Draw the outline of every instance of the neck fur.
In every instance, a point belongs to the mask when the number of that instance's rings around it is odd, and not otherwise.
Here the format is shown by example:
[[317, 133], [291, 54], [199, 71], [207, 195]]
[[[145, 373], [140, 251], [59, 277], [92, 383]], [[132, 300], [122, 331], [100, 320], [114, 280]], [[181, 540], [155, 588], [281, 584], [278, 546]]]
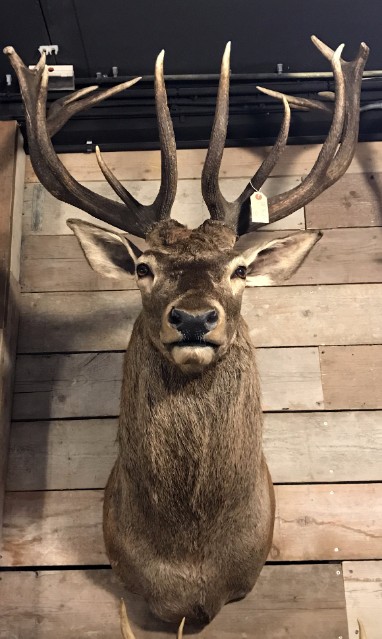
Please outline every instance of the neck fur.
[[[151, 343], [145, 331], [144, 317], [140, 316], [136, 323], [126, 355], [119, 432], [119, 461], [137, 487], [141, 500], [152, 509], [165, 512], [167, 520], [177, 509], [176, 504], [184, 511], [187, 503], [192, 518], [214, 508], [221, 508], [222, 499], [233, 507], [238, 495], [244, 496], [256, 478], [256, 471], [261, 459], [261, 432], [262, 418], [254, 351], [244, 319], [240, 321], [235, 339], [224, 357], [200, 375], [193, 377], [186, 376], [174, 365], [167, 361]], [[211, 496], [211, 485], [215, 489]]]

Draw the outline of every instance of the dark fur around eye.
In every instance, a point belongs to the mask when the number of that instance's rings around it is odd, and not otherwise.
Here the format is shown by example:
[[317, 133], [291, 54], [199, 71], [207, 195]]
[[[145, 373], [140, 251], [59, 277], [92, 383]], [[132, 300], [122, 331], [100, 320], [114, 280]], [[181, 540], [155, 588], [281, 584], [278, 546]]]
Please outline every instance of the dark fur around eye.
[[137, 265], [136, 269], [136, 273], [138, 277], [138, 278], [142, 278], [150, 276], [152, 276], [152, 274], [151, 270], [148, 265], [144, 263], [141, 263]]
[[240, 266], [238, 267], [237, 267], [232, 275], [232, 278], [239, 278], [244, 279], [246, 278], [247, 270], [245, 266]]

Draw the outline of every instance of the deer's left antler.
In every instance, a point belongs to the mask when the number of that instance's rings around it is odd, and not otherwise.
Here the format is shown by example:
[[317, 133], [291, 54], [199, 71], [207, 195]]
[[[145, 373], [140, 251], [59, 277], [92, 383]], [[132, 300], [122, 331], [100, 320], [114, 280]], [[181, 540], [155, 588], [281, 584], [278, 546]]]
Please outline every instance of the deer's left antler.
[[[346, 171], [353, 157], [358, 137], [360, 96], [363, 71], [369, 52], [367, 45], [362, 43], [356, 58], [350, 62], [344, 61], [341, 56], [344, 45], [340, 45], [335, 52], [313, 35], [312, 42], [331, 63], [335, 82], [335, 97], [332, 123], [327, 137], [312, 169], [302, 183], [289, 191], [270, 197], [268, 201], [270, 223], [280, 220], [311, 201], [340, 178]], [[229, 96], [229, 75], [230, 43], [228, 43], [223, 57], [214, 122], [208, 151], [202, 175], [202, 188], [203, 196], [212, 218], [224, 221], [241, 233], [257, 228], [260, 224], [250, 226], [248, 201], [251, 195], [262, 186], [274, 167], [286, 144], [290, 120], [289, 106], [307, 109], [318, 109], [332, 112], [332, 107], [317, 100], [298, 98], [258, 87], [262, 91], [284, 102], [284, 117], [279, 135], [274, 146], [254, 176], [236, 200], [232, 202], [227, 201], [221, 193], [219, 185], [219, 173], [227, 132]], [[243, 227], [240, 219], [245, 213], [248, 217]]]

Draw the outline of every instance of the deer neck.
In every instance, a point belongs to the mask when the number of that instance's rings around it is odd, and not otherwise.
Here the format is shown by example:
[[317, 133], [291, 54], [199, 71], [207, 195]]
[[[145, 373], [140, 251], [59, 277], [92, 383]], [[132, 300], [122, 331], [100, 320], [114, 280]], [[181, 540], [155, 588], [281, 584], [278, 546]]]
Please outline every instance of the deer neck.
[[138, 483], [141, 495], [144, 490], [155, 500], [162, 500], [167, 503], [179, 500], [184, 504], [186, 499], [201, 497], [205, 488], [218, 483], [221, 496], [232, 495], [240, 484], [248, 485], [256, 479], [256, 469], [261, 463], [261, 429], [262, 419], [254, 351], [245, 322], [241, 318], [235, 339], [225, 356], [216, 364], [197, 377], [187, 377], [163, 357], [148, 338], [144, 322], [144, 317], [140, 316], [136, 323], [126, 355], [119, 432], [119, 463], [129, 475], [129, 480]]

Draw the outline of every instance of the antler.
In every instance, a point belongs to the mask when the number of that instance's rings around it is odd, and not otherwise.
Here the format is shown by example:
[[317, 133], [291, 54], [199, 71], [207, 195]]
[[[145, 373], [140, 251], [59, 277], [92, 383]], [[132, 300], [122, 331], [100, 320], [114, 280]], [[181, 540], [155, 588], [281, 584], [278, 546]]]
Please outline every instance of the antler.
[[[331, 63], [336, 87], [332, 124], [315, 164], [303, 182], [289, 191], [274, 196], [268, 199], [270, 223], [282, 219], [312, 200], [336, 181], [345, 173], [353, 157], [358, 137], [360, 96], [363, 71], [370, 49], [362, 42], [357, 57], [351, 62], [342, 60], [341, 55], [344, 45], [340, 45], [335, 52], [313, 35], [312, 42]], [[225, 199], [219, 188], [219, 173], [227, 131], [229, 96], [229, 67], [230, 43], [228, 43], [223, 57], [215, 117], [208, 151], [202, 175], [202, 192], [212, 219], [223, 220], [241, 233], [258, 228], [261, 224], [250, 224], [250, 208], [249, 199], [255, 190], [259, 190], [274, 167], [286, 144], [289, 129], [290, 115], [288, 102], [292, 107], [333, 111], [328, 105], [319, 101], [297, 98], [258, 87], [263, 92], [283, 101], [284, 107], [284, 118], [277, 141], [255, 175], [235, 201], [230, 202]]]
[[95, 94], [96, 86], [77, 91], [53, 103], [46, 118], [46, 104], [48, 81], [48, 72], [43, 54], [34, 69], [28, 69], [12, 47], [6, 47], [3, 52], [8, 55], [18, 78], [25, 109], [27, 131], [30, 155], [33, 167], [40, 181], [50, 193], [60, 200], [82, 209], [98, 219], [143, 238], [155, 222], [169, 217], [176, 193], [177, 179], [176, 149], [174, 132], [168, 107], [163, 72], [164, 51], [160, 53], [157, 59], [155, 69], [155, 96], [161, 151], [161, 186], [155, 201], [150, 205], [142, 205], [118, 181], [104, 162], [97, 147], [97, 159], [101, 169], [110, 185], [124, 202], [116, 202], [89, 190], [74, 179], [64, 166], [55, 152], [50, 139], [67, 121], [73, 114], [90, 107], [108, 97], [126, 89], [136, 83], [140, 77]]
[[[121, 599], [120, 606], [120, 621], [121, 631], [123, 639], [135, 639], [135, 636], [131, 628], [128, 617], [125, 604], [123, 599]], [[177, 635], [177, 639], [183, 639], [183, 631], [185, 623], [185, 618], [183, 618], [178, 628]]]

